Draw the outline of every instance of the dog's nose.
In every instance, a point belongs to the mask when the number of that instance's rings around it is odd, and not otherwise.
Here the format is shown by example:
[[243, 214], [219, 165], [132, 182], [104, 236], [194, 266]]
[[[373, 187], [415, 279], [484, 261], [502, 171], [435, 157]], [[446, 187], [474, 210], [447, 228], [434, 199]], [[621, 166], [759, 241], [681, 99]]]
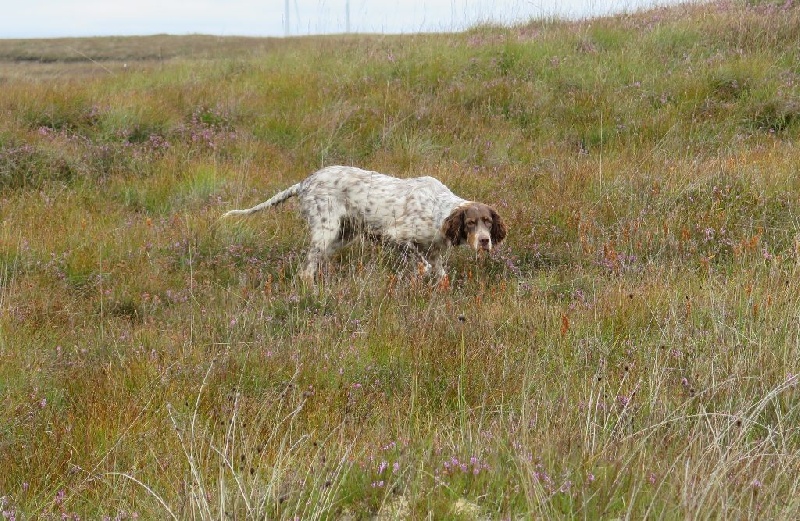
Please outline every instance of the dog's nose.
[[479, 241], [479, 245], [481, 249], [489, 250], [491, 247], [490, 238], [481, 238]]

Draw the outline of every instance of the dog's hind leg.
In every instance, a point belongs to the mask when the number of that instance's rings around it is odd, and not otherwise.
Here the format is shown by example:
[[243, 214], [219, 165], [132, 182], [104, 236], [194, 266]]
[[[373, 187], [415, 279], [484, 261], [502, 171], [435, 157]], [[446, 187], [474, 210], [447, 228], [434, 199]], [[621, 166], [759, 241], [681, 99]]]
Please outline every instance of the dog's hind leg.
[[302, 280], [307, 284], [312, 285], [322, 262], [326, 260], [345, 244], [342, 235], [342, 231], [337, 223], [326, 223], [311, 231], [310, 245], [306, 260], [305, 265], [301, 273]]

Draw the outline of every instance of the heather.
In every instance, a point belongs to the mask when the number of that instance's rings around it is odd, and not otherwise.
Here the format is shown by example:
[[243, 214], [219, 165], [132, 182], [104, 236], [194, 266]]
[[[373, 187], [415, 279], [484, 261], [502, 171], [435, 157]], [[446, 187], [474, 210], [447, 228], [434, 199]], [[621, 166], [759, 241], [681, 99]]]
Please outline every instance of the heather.
[[[459, 34], [389, 36], [361, 35], [275, 39], [168, 37], [0, 42], [0, 401], [0, 510], [5, 518], [511, 519], [546, 518], [797, 518], [800, 513], [800, 331], [798, 324], [800, 73], [800, 10], [790, 2], [714, 2], [577, 22], [538, 19], [517, 27], [480, 26]], [[400, 176], [435, 175], [461, 196], [494, 204], [511, 229], [503, 247], [487, 257], [456, 249], [448, 258], [450, 284], [436, 286], [418, 275], [415, 260], [394, 248], [357, 243], [334, 258], [317, 288], [304, 288], [296, 276], [303, 259], [306, 231], [293, 203], [246, 220], [219, 221], [226, 210], [254, 205], [324, 165], [351, 164]]]

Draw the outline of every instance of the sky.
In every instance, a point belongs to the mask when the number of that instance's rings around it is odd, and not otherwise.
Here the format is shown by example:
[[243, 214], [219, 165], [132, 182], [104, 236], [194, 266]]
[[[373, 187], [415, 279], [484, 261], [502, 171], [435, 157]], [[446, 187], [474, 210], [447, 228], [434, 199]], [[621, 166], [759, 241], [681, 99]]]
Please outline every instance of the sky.
[[287, 0], [1, 0], [0, 38], [42, 38], [86, 36], [173, 34], [201, 34], [251, 36], [287, 36], [351, 32], [372, 33], [401, 33], [459, 31], [483, 22], [511, 24], [535, 18], [552, 17], [575, 19], [632, 11], [657, 5], [675, 4], [682, 0], [353, 0], [288, 0], [289, 9], [287, 18]]

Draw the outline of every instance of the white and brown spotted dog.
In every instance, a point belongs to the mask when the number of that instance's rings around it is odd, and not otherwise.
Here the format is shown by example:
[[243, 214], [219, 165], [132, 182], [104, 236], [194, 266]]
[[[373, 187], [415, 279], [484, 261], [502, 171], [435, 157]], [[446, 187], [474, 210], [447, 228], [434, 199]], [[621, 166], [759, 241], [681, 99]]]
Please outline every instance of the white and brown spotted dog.
[[446, 276], [441, 255], [447, 247], [466, 244], [476, 251], [489, 251], [505, 239], [507, 227], [495, 210], [488, 205], [459, 198], [437, 179], [430, 177], [401, 179], [349, 166], [330, 166], [322, 169], [264, 202], [249, 209], [228, 211], [223, 217], [251, 214], [279, 204], [294, 196], [299, 198], [301, 210], [310, 230], [310, 248], [301, 277], [312, 285], [320, 263], [359, 235], [390, 241], [410, 248], [418, 254], [428, 273], [432, 267], [439, 278]]

